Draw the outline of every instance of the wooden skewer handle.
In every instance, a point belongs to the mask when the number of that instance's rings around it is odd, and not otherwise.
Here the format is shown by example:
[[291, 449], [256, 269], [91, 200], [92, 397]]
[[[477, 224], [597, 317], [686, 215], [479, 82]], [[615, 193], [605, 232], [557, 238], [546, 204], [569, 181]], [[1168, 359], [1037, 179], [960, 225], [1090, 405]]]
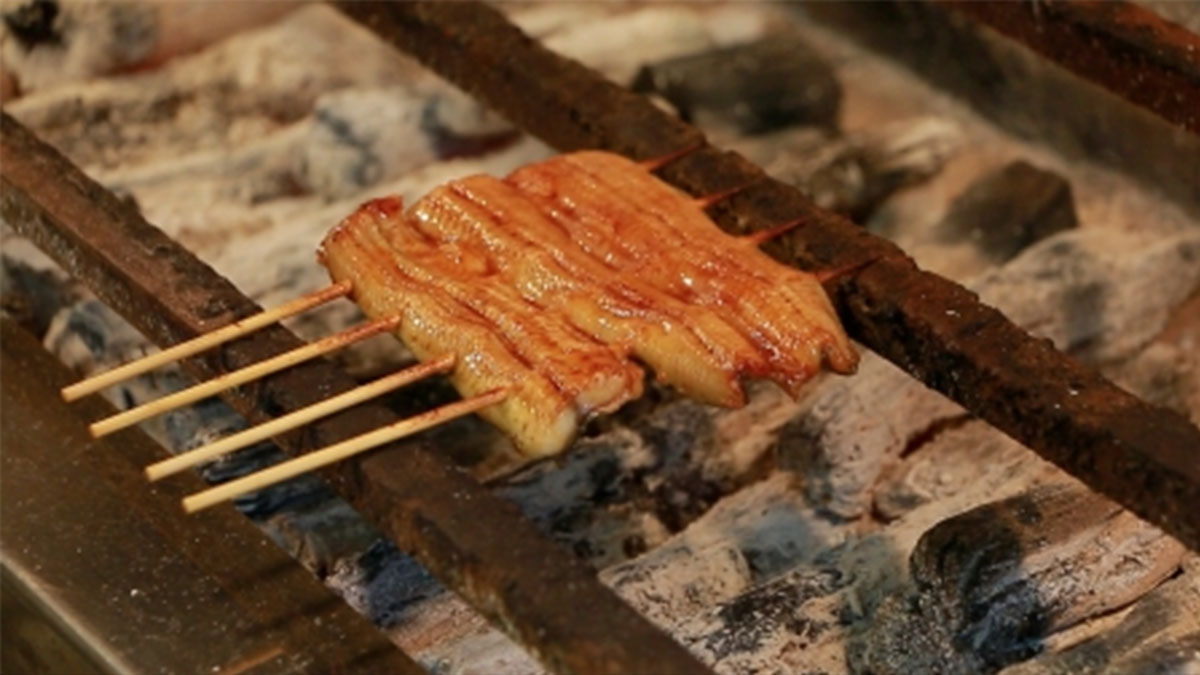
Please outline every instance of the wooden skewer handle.
[[145, 474], [150, 481], [156, 481], [202, 463], [286, 432], [318, 419], [325, 417], [426, 377], [449, 370], [455, 362], [455, 354], [449, 354], [438, 359], [391, 374], [364, 385], [270, 421], [229, 436], [209, 444], [145, 467]]
[[443, 406], [428, 412], [389, 425], [246, 476], [189, 496], [182, 500], [184, 511], [191, 513], [266, 487], [290, 478], [342, 460], [395, 440], [411, 435], [502, 401], [508, 393], [503, 389], [496, 389], [475, 397]]
[[198, 401], [220, 392], [260, 378], [383, 332], [393, 330], [402, 318], [398, 316], [375, 321], [355, 327], [269, 359], [221, 376], [110, 417], [93, 424], [88, 429], [96, 439], [176, 408]]
[[343, 281], [326, 288], [306, 295], [280, 306], [234, 322], [221, 328], [115, 368], [62, 389], [62, 396], [68, 403], [159, 367], [191, 356], [289, 317], [348, 294], [352, 289], [351, 281]]

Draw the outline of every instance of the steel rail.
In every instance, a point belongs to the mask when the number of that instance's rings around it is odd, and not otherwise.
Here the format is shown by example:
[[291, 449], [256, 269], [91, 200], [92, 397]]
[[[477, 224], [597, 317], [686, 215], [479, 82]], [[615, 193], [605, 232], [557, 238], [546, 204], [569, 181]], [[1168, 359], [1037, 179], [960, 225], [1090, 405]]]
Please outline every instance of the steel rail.
[[[609, 674], [710, 672], [683, 648], [633, 610], [597, 580], [594, 570], [542, 535], [512, 504], [483, 488], [436, 450], [418, 441], [398, 444], [320, 472], [332, 487], [401, 548], [412, 553], [435, 576], [498, 625], [554, 672]], [[224, 278], [148, 222], [131, 205], [117, 198], [6, 114], [0, 113], [0, 216], [18, 232], [28, 237], [160, 347], [177, 344], [260, 309]], [[226, 392], [222, 398], [250, 420], [259, 423], [353, 388], [357, 383], [331, 363], [317, 360]], [[299, 347], [303, 342], [284, 327], [273, 326], [182, 362], [195, 377], [206, 380]], [[276, 439], [283, 449], [294, 456], [359, 435], [399, 419], [381, 404], [365, 404]]]
[[795, 221], [803, 221], [772, 254], [808, 269], [857, 269], [828, 286], [845, 325], [857, 340], [1109, 497], [1172, 534], [1196, 551], [1200, 546], [1200, 430], [1174, 412], [1145, 403], [1057, 350], [1046, 340], [1034, 338], [958, 284], [919, 269], [900, 249], [837, 215], [818, 208], [796, 190], [770, 178], [742, 157], [709, 146], [700, 132], [584, 66], [546, 50], [488, 6], [475, 3], [381, 2], [336, 1], [337, 8], [560, 151], [599, 147], [638, 159], [662, 157], [689, 147], [696, 150], [660, 170], [662, 178], [693, 195], [712, 195], [742, 186], [743, 190], [709, 210], [721, 226], [737, 234]]

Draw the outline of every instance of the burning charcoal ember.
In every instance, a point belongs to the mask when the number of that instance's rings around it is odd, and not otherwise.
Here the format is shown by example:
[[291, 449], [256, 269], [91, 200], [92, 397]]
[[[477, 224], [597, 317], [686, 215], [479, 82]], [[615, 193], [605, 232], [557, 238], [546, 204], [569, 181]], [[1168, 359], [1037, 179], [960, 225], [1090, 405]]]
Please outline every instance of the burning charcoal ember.
[[1083, 642], [1059, 651], [1050, 652], [1001, 671], [1005, 675], [1069, 675], [1074, 673], [1099, 672], [1127, 675], [1165, 675], [1197, 672], [1200, 667], [1200, 574], [1195, 570], [1188, 571], [1166, 582], [1142, 598], [1118, 624]]
[[945, 239], [951, 241], [970, 241], [997, 263], [1006, 262], [1027, 247], [1049, 236], [1078, 226], [1070, 184], [1062, 176], [1033, 166], [1023, 161], [1015, 161], [1001, 169], [979, 178], [954, 200], [938, 228]]
[[601, 574], [601, 579], [610, 586], [628, 603], [649, 619], [665, 627], [670, 627], [681, 619], [695, 614], [724, 600], [735, 597], [746, 588], [752, 578], [752, 573], [744, 556], [737, 548], [725, 543], [718, 543], [706, 549], [694, 550], [686, 546], [672, 546], [662, 555], [653, 556], [647, 561], [635, 560], [609, 568]]
[[823, 639], [827, 633], [839, 631], [843, 622], [825, 601], [851, 580], [836, 569], [800, 569], [786, 574], [760, 585], [691, 619], [681, 628], [679, 638], [719, 673], [797, 672], [817, 666], [806, 650], [813, 644]]
[[756, 41], [649, 64], [640, 69], [632, 84], [634, 91], [658, 94], [671, 103], [682, 117], [702, 127], [729, 126], [744, 134], [762, 133], [789, 126], [806, 125], [833, 128], [837, 126], [842, 94], [840, 84], [827, 62], [792, 33], [770, 35]]
[[[909, 561], [917, 596], [890, 601], [873, 627], [860, 668], [879, 673], [927, 671], [931, 667], [946, 672], [977, 672], [996, 669], [1036, 655], [1045, 636], [1135, 601], [1176, 571], [1184, 553], [1182, 545], [1100, 496], [1074, 483], [1042, 486], [1012, 498], [982, 506], [942, 522], [922, 535]], [[927, 636], [906, 644], [905, 640], [921, 634]]]
[[11, 70], [23, 91], [32, 91], [120, 71], [154, 66], [178, 54], [191, 51], [235, 33], [267, 23], [296, 8], [300, 3], [293, 1], [255, 2], [226, 2], [217, 7], [201, 2], [154, 3], [94, 2], [75, 0], [7, 0], [1, 7], [0, 41], [5, 67]]
[[959, 151], [962, 141], [958, 126], [945, 118], [926, 117], [894, 122], [842, 137], [832, 137], [812, 129], [792, 130], [731, 141], [725, 145], [744, 154], [775, 178], [797, 187], [821, 207], [847, 215], [859, 222], [865, 222], [895, 191], [927, 181], [938, 174], [949, 159]]

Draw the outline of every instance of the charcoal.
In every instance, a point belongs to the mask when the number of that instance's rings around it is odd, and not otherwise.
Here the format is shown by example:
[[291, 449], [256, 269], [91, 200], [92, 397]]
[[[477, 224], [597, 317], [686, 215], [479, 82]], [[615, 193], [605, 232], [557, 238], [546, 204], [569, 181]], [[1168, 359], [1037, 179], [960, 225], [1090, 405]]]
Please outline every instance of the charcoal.
[[1002, 671], [1004, 675], [1065, 675], [1102, 672], [1117, 675], [1182, 675], [1200, 670], [1200, 575], [1194, 570], [1170, 580], [1148, 594], [1115, 626], [1089, 639], [1061, 651], [1047, 653]]
[[[1156, 240], [1112, 231], [1079, 229], [1064, 232], [1035, 245], [1014, 260], [978, 278], [971, 286], [986, 302], [1000, 309], [1014, 322], [1077, 357], [1096, 364], [1115, 364], [1128, 360], [1162, 331], [1173, 310], [1200, 287], [1200, 234], [1188, 232]], [[788, 423], [780, 438], [780, 464], [806, 477], [805, 490], [812, 501], [836, 517], [852, 519], [866, 514], [871, 504], [871, 491], [884, 470], [902, 454], [916, 449], [921, 438], [964, 412], [961, 408], [877, 356], [865, 354], [855, 378], [835, 380], [816, 394], [814, 404]]]
[[1035, 167], [1025, 161], [1016, 161], [978, 179], [953, 201], [938, 228], [942, 237], [950, 241], [970, 240], [997, 263], [1005, 262], [1030, 245], [1056, 233], [1078, 227], [1070, 183], [1058, 174]]
[[849, 583], [850, 579], [834, 568], [800, 568], [762, 584], [693, 618], [681, 627], [678, 638], [722, 673], [761, 672], [794, 672], [803, 667], [812, 668], [812, 662], [802, 654], [805, 649], [841, 628], [842, 622], [834, 607], [825, 601]]
[[[1182, 545], [1100, 496], [1073, 482], [1039, 486], [1015, 497], [981, 506], [937, 524], [922, 536], [911, 556], [910, 567], [916, 593], [891, 599], [868, 635], [880, 641], [864, 655], [864, 668], [876, 673], [911, 672], [935, 668], [951, 672], [992, 671], [1038, 654], [1047, 635], [1135, 601], [1178, 570], [1184, 551]], [[927, 644], [917, 651], [904, 647], [905, 638], [918, 634]]]
[[810, 48], [792, 34], [773, 35], [751, 42], [645, 65], [632, 82], [635, 91], [660, 95], [672, 104], [683, 118], [703, 127], [713, 123], [732, 126], [742, 133], [755, 134], [795, 125], [836, 127], [842, 98], [841, 87], [830, 66]]
[[804, 498], [794, 490], [794, 477], [782, 472], [729, 496], [683, 531], [648, 553], [604, 570], [600, 578], [638, 611], [668, 630], [672, 630], [704, 608], [730, 601], [757, 583], [775, 577], [812, 558], [817, 552], [842, 540], [846, 529], [823, 518], [806, 504]]
[[34, 335], [40, 338], [46, 334], [55, 315], [63, 308], [73, 304], [83, 296], [82, 290], [57, 270], [36, 267], [19, 258], [5, 254], [0, 257], [0, 308], [6, 316], [19, 322]]

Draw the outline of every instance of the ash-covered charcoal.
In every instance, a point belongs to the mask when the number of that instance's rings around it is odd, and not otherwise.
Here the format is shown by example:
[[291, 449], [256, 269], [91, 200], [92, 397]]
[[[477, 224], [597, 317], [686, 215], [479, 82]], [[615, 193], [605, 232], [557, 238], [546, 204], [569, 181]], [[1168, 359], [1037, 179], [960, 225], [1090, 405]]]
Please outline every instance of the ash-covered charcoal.
[[637, 92], [658, 94], [671, 103], [683, 118], [703, 128], [729, 126], [742, 133], [755, 134], [795, 125], [806, 125], [833, 128], [837, 127], [842, 95], [841, 87], [830, 65], [795, 34], [780, 32], [755, 41], [645, 65], [633, 80], [632, 87]]
[[271, 2], [227, 2], [218, 6], [207, 3], [162, 3], [100, 2], [89, 0], [8, 0], [1, 5], [0, 43], [3, 47], [1, 61], [16, 79], [22, 91], [32, 91], [112, 73], [153, 66], [181, 53], [189, 52], [234, 33], [267, 23], [298, 6], [296, 0], [275, 0]]
[[[1178, 570], [1184, 551], [1182, 545], [1107, 500], [1074, 483], [1040, 486], [1018, 496], [976, 508], [937, 524], [922, 536], [911, 556], [910, 565], [916, 596], [891, 601], [865, 642], [880, 641], [864, 655], [863, 669], [878, 673], [916, 672], [941, 664], [953, 672], [993, 671], [1037, 654], [1047, 635], [1133, 602]], [[917, 654], [902, 646], [904, 637], [922, 634], [933, 649]]]
[[22, 91], [32, 91], [65, 82], [85, 79], [131, 65], [148, 57], [158, 42], [158, 10], [151, 3], [84, 2], [68, 0], [11, 0], [0, 6], [0, 52], [5, 69], [13, 73]]
[[826, 632], [838, 629], [842, 622], [827, 604], [814, 611], [814, 605], [843, 588], [851, 580], [837, 569], [801, 568], [771, 580], [695, 616], [681, 627], [677, 638], [722, 673], [772, 672], [794, 672], [813, 665], [802, 654], [809, 646], [822, 639]]
[[541, 463], [511, 479], [496, 491], [520, 506], [523, 512], [544, 530], [574, 550], [580, 556], [599, 566], [622, 560], [651, 546], [657, 546], [668, 534], [652, 509], [639, 508], [638, 501], [648, 501], [647, 488], [641, 482], [647, 475], [659, 468], [664, 459], [638, 435], [626, 429], [618, 429], [597, 437], [579, 440], [561, 466], [550, 463]]
[[991, 473], [1002, 479], [1001, 470], [1011, 467], [1015, 471], [1029, 454], [1029, 450], [980, 421], [962, 417], [947, 419], [943, 428], [930, 430], [930, 435], [911, 455], [906, 456], [883, 472], [873, 490], [874, 514], [887, 521], [895, 520], [923, 505], [947, 498], [967, 490], [980, 491], [979, 482]]
[[376, 539], [369, 547], [353, 556], [339, 558], [329, 571], [326, 583], [358, 611], [370, 617], [375, 624], [385, 628], [393, 627], [411, 607], [423, 600], [445, 594], [445, 590], [429, 573], [414, 560], [398, 551], [392, 543], [384, 539]]
[[946, 215], [937, 227], [942, 238], [950, 242], [971, 241], [984, 253], [997, 263], [1006, 262], [1027, 247], [1049, 236], [1078, 226], [1070, 183], [1059, 174], [1035, 167], [1024, 161], [1014, 161], [1001, 169], [987, 174], [975, 181], [952, 202]]
[[1109, 673], [1115, 675], [1183, 675], [1200, 671], [1200, 574], [1193, 570], [1168, 581], [1142, 598], [1118, 624], [1094, 637], [1060, 651], [1045, 654], [1002, 670], [1003, 675], [1071, 675], [1077, 673]]
[[835, 136], [810, 128], [793, 129], [770, 134], [733, 140], [724, 144], [761, 166], [773, 177], [796, 187], [821, 207], [846, 215], [859, 222], [865, 222], [885, 201], [899, 190], [922, 183], [936, 176], [961, 147], [962, 133], [958, 126], [948, 119], [939, 117], [922, 117], [893, 122], [843, 136]]
[[515, 503], [541, 527], [597, 566], [613, 565], [657, 546], [673, 533], [684, 529], [722, 498], [759, 479], [770, 467], [781, 427], [806, 404], [792, 400], [774, 385], [755, 384], [747, 406], [733, 410], [717, 409], [684, 399], [669, 400], [629, 421], [577, 442], [564, 460], [537, 464], [506, 480], [497, 490]]
[[421, 77], [412, 63], [331, 7], [309, 6], [263, 28], [234, 36], [193, 55], [176, 59], [155, 70], [112, 79], [52, 88], [25, 96], [5, 106], [5, 110], [79, 164], [89, 169], [126, 169], [152, 161], [177, 161], [181, 156], [251, 143], [310, 114], [319, 95], [350, 86], [384, 86], [410, 83]]
[[846, 528], [821, 517], [794, 488], [795, 477], [782, 471], [765, 480], [745, 488], [723, 500], [684, 530], [658, 547], [636, 558], [604, 570], [600, 577], [638, 611], [665, 628], [674, 631], [681, 622], [705, 608], [731, 600], [757, 582], [777, 575], [814, 557], [817, 553], [842, 542], [847, 534]]
[[472, 99], [446, 85], [421, 85], [347, 89], [323, 96], [317, 102], [311, 119], [304, 122], [305, 130], [290, 149], [297, 164], [286, 169], [302, 187], [327, 199], [345, 198], [375, 184], [396, 178], [441, 158], [479, 154], [517, 137], [513, 128]]
[[969, 286], [987, 303], [1000, 308], [1013, 322], [1039, 336], [1051, 339], [1057, 348], [1091, 363], [1105, 364], [1129, 357], [1161, 333], [1175, 308], [1200, 288], [1200, 232], [1186, 232], [1166, 237], [1153, 237], [1117, 230], [1088, 228], [1065, 232], [1038, 243], [1003, 267], [983, 275]]
[[13, 240], [4, 240], [4, 254], [0, 256], [0, 309], [7, 317], [18, 322], [40, 339], [46, 334], [55, 315], [63, 308], [73, 304], [82, 298], [84, 291], [56, 267], [39, 265], [29, 262], [16, 251], [12, 250]]
[[[1004, 266], [985, 274], [970, 285], [985, 301], [1034, 334], [1050, 338], [1061, 349], [1093, 362], [1107, 364], [1130, 358], [1162, 331], [1173, 310], [1200, 287], [1200, 234], [1188, 232], [1147, 242], [1145, 237], [1100, 229], [1083, 229], [1064, 232], [1038, 243]], [[805, 476], [805, 491], [814, 502], [838, 517], [854, 519], [868, 512], [872, 489], [882, 472], [906, 450], [913, 451], [951, 420], [962, 417], [964, 410], [876, 356], [866, 354], [855, 377], [829, 382], [816, 394], [815, 404], [792, 421], [781, 435], [780, 464]]]
[[871, 489], [883, 469], [909, 446], [925, 437], [940, 425], [965, 415], [962, 408], [940, 394], [927, 388], [890, 363], [871, 353], [863, 354], [858, 373], [852, 379], [828, 382], [818, 393], [813, 407], [788, 423], [780, 436], [779, 452], [781, 466], [793, 470], [804, 479], [804, 491], [813, 503], [836, 517], [849, 520], [863, 516], [870, 508]]

